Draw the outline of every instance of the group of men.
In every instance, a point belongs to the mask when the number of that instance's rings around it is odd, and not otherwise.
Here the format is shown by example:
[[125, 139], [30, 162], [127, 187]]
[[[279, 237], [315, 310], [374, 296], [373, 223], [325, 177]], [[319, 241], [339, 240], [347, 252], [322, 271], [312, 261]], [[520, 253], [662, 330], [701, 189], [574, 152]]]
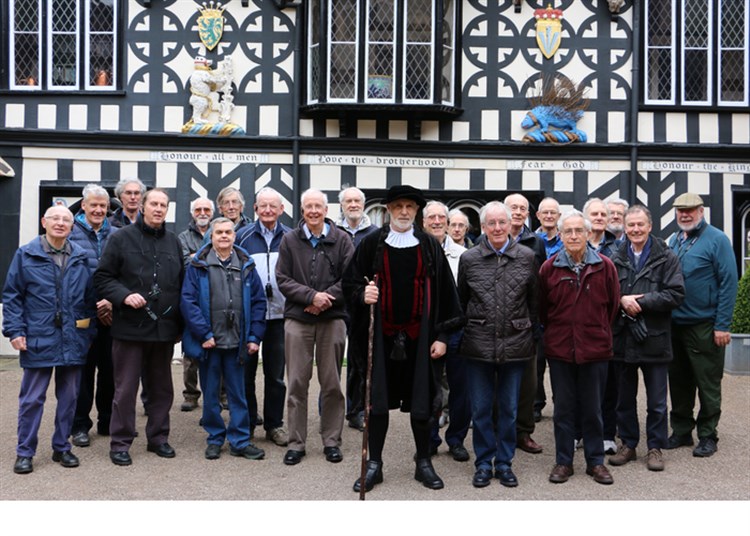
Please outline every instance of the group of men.
[[[601, 485], [614, 482], [604, 460], [617, 467], [636, 459], [639, 433], [636, 405], [639, 367], [645, 380], [647, 403], [647, 469], [664, 470], [662, 450], [693, 444], [692, 430], [699, 432], [695, 456], [711, 456], [717, 449], [723, 358], [737, 286], [735, 259], [727, 236], [704, 220], [702, 198], [689, 192], [674, 200], [678, 230], [667, 242], [653, 235], [649, 209], [620, 200], [590, 199], [582, 209], [561, 213], [558, 201], [547, 197], [538, 204], [538, 230], [528, 228], [530, 205], [521, 193], [485, 205], [479, 215], [481, 235], [470, 237], [469, 218], [405, 184], [389, 188], [385, 199], [387, 223], [375, 227], [364, 212], [364, 192], [348, 187], [340, 192], [341, 215], [337, 223], [328, 217], [328, 197], [314, 188], [301, 193], [301, 220], [293, 230], [280, 223], [284, 198], [270, 187], [255, 193], [255, 222], [245, 216], [242, 192], [229, 186], [218, 194], [218, 218], [211, 200], [200, 197], [191, 203], [192, 222], [179, 237], [165, 228], [168, 194], [134, 179], [122, 181], [115, 189], [123, 207], [107, 219], [108, 193], [96, 184], [84, 188], [80, 211], [74, 216], [65, 206], [50, 207], [41, 221], [46, 233], [17, 250], [3, 292], [3, 332], [20, 353], [24, 372], [20, 395], [16, 474], [31, 473], [46, 389], [54, 369], [58, 402], [52, 458], [67, 468], [80, 465], [70, 446], [90, 445], [91, 407], [96, 400], [98, 436], [110, 435], [110, 458], [115, 465], [131, 465], [138, 388], [147, 416], [146, 449], [168, 459], [176, 455], [168, 442], [173, 391], [170, 362], [180, 337], [184, 356], [183, 412], [195, 409], [202, 394], [202, 424], [207, 434], [206, 459], [218, 459], [226, 441], [231, 455], [257, 461], [266, 454], [251, 441], [262, 423], [267, 440], [287, 448], [282, 463], [298, 465], [307, 453], [308, 389], [315, 369], [321, 389], [317, 404], [323, 455], [331, 464], [342, 461], [342, 424], [368, 431], [368, 461], [352, 489], [369, 491], [384, 480], [383, 453], [392, 408], [408, 413], [415, 445], [415, 479], [432, 490], [445, 487], [431, 462], [440, 444], [440, 416], [450, 415], [444, 436], [450, 455], [459, 463], [471, 459], [464, 442], [472, 426], [475, 487], [487, 487], [495, 477], [506, 488], [519, 485], [511, 465], [517, 448], [536, 454], [544, 448], [531, 438], [546, 402], [543, 373], [550, 367], [556, 460], [548, 480], [563, 484], [573, 475], [573, 455], [582, 442], [587, 473]], [[263, 362], [264, 402], [260, 412], [255, 389], [259, 355]], [[346, 397], [341, 387], [341, 368], [347, 351]], [[671, 397], [672, 435], [668, 437], [667, 384]], [[694, 417], [695, 391], [701, 407]], [[230, 410], [226, 424], [221, 409]]]

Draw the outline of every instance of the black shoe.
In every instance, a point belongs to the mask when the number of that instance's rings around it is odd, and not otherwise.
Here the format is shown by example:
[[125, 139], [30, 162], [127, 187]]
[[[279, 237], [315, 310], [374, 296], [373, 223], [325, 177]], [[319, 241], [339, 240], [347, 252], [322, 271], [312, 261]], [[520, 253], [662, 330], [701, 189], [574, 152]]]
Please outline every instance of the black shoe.
[[[264, 419], [259, 415], [257, 415], [255, 425], [258, 426], [262, 426], [264, 423]], [[229, 408], [224, 408], [227, 409]]]
[[464, 462], [468, 461], [471, 458], [467, 450], [461, 443], [455, 445], [449, 446], [449, 452], [452, 456], [455, 461]]
[[285, 455], [282, 462], [286, 465], [295, 465], [299, 463], [306, 454], [305, 451], [288, 450]]
[[691, 434], [682, 435], [672, 434], [668, 439], [668, 444], [666, 447], [667, 450], [675, 449], [684, 446], [692, 446], [694, 443]]
[[[365, 479], [365, 491], [368, 492], [372, 490], [375, 485], [383, 482], [383, 476], [382, 469], [383, 463], [381, 462], [369, 460], [366, 465]], [[353, 485], [353, 491], [360, 492], [361, 488], [361, 478], [358, 478]]]
[[514, 473], [509, 467], [505, 469], [495, 469], [495, 477], [499, 479], [501, 484], [506, 487], [518, 487], [518, 481]]
[[116, 465], [121, 466], [128, 466], [132, 464], [132, 459], [127, 451], [118, 451], [120, 452], [110, 451], [110, 457], [111, 461]]
[[221, 454], [221, 445], [215, 444], [209, 444], [205, 451], [205, 459], [212, 460], [219, 459]]
[[490, 484], [492, 477], [492, 472], [488, 469], [477, 469], [473, 477], [472, 481], [472, 485], [477, 488], [481, 488], [486, 487]]
[[338, 463], [343, 460], [343, 456], [341, 451], [339, 447], [335, 446], [329, 447], [324, 447], [324, 454], [327, 461], [333, 463]]
[[165, 458], [175, 458], [176, 454], [175, 450], [166, 442], [160, 445], [156, 446], [150, 445], [147, 446], [147, 451], [157, 454], [157, 456]]
[[444, 488], [444, 483], [436, 473], [429, 458], [426, 459], [421, 459], [417, 460], [414, 478], [428, 488], [436, 490]]
[[230, 446], [230, 455], [238, 457], [243, 457], [247, 459], [254, 460], [258, 460], [263, 459], [265, 455], [265, 451], [257, 447], [252, 443], [249, 443], [245, 448], [241, 449], [236, 449]]
[[347, 420], [350, 428], [358, 429], [360, 431], [364, 431], [365, 426], [364, 419], [362, 415], [357, 415]]
[[700, 437], [698, 446], [693, 450], [693, 457], [709, 457], [717, 452], [717, 440], [713, 438], [709, 437], [701, 438]]
[[77, 447], [88, 447], [90, 444], [90, 437], [86, 431], [80, 431], [72, 434], [71, 441], [72, 444]]
[[78, 467], [80, 464], [79, 460], [72, 452], [68, 451], [62, 452], [53, 452], [52, 460], [55, 462], [59, 462], [61, 466], [69, 468]]
[[19, 474], [27, 474], [33, 471], [33, 457], [27, 457], [17, 456], [13, 469], [14, 473]]

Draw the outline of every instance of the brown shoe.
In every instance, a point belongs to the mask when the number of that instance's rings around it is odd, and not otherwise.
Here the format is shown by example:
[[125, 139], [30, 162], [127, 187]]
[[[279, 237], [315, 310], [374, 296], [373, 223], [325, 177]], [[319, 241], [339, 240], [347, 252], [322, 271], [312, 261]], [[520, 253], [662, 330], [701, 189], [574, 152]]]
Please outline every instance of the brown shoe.
[[553, 483], [564, 483], [568, 481], [569, 477], [573, 475], [574, 471], [572, 466], [557, 464], [559, 465], [555, 465], [552, 471], [549, 476], [549, 481]]
[[608, 485], [613, 484], [614, 480], [607, 468], [603, 465], [599, 464], [592, 467], [587, 467], [586, 474], [593, 477], [594, 481], [601, 484]]
[[636, 450], [623, 444], [619, 448], [616, 454], [612, 456], [608, 459], [609, 464], [615, 466], [620, 466], [624, 465], [630, 461], [633, 461], [637, 459]]
[[517, 448], [529, 453], [534, 454], [542, 453], [543, 447], [534, 441], [529, 434], [520, 434], [517, 439]]
[[648, 449], [647, 458], [647, 468], [651, 471], [663, 471], [665, 466], [664, 463], [661, 450], [656, 448]]

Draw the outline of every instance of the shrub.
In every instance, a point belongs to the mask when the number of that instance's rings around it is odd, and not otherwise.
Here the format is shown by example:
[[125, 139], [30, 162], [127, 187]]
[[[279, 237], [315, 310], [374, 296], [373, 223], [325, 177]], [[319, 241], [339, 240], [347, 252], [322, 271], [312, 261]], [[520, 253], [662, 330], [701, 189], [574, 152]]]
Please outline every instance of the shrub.
[[739, 281], [737, 297], [734, 310], [732, 323], [730, 329], [731, 333], [742, 334], [750, 334], [750, 269], [747, 269]]

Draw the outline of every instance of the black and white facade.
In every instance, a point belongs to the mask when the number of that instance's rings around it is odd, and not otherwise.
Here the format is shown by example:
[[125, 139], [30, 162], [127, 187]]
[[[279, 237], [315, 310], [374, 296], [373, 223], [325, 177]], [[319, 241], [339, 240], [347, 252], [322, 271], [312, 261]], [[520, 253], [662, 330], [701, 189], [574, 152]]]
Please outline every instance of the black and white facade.
[[[750, 0], [369, 0], [231, 0], [222, 3], [225, 30], [216, 48], [208, 51], [197, 36], [201, 3], [190, 0], [2, 0], [0, 9], [0, 154], [15, 176], [0, 177], [0, 221], [5, 235], [0, 254], [2, 275], [16, 247], [37, 235], [42, 210], [55, 198], [77, 200], [84, 185], [94, 181], [111, 188], [121, 178], [137, 176], [148, 185], [166, 188], [171, 194], [170, 218], [178, 231], [189, 222], [189, 201], [202, 194], [214, 199], [221, 188], [234, 184], [245, 194], [250, 213], [255, 191], [270, 184], [285, 196], [286, 223], [297, 221], [299, 193], [311, 186], [328, 193], [331, 214], [336, 216], [339, 190], [346, 184], [365, 190], [372, 213], [388, 186], [408, 182], [452, 206], [477, 211], [485, 202], [522, 191], [533, 203], [552, 195], [565, 207], [581, 207], [588, 197], [618, 197], [647, 205], [655, 216], [654, 231], [665, 236], [676, 228], [670, 203], [688, 189], [704, 196], [708, 219], [731, 237], [739, 258], [750, 258]], [[198, 54], [215, 63], [231, 55], [234, 69], [234, 121], [246, 134], [229, 137], [182, 134], [181, 128], [191, 116], [189, 80]], [[586, 87], [589, 106], [576, 127], [587, 134], [587, 141], [568, 144], [526, 143], [521, 123], [544, 79], [563, 78]], [[534, 12], [550, 5], [564, 12], [560, 47], [548, 60], [537, 45]]]

